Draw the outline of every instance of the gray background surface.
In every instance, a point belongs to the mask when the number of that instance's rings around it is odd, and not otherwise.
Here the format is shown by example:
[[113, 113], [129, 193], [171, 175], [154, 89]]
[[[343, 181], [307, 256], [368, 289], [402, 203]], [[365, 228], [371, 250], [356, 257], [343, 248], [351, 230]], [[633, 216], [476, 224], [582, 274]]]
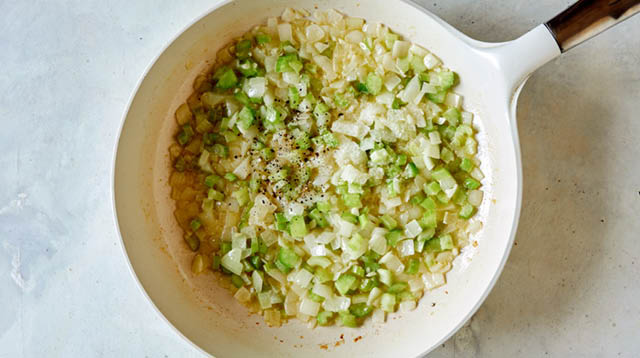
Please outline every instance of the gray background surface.
[[[215, 1], [79, 0], [71, 1], [0, 1], [0, 255], [0, 357], [201, 357], [200, 353], [180, 338], [155, 314], [130, 277], [114, 226], [111, 210], [109, 180], [114, 146], [123, 110], [140, 75], [164, 44], [193, 19], [214, 5]], [[499, 282], [477, 314], [455, 337], [432, 353], [430, 357], [553, 357], [611, 356], [636, 357], [640, 354], [640, 65], [640, 15], [560, 57], [537, 71], [526, 85], [519, 100], [518, 114], [524, 169], [524, 202], [515, 247]], [[432, 0], [419, 2], [467, 34], [484, 41], [511, 40], [561, 11], [570, 0], [470, 0], [452, 1]]]

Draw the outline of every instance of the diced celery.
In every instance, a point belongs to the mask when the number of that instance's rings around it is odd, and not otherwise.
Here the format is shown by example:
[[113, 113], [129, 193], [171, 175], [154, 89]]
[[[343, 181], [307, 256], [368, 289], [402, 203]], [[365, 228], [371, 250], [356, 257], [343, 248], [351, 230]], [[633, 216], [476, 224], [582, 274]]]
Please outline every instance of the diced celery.
[[388, 288], [387, 292], [390, 293], [396, 294], [406, 290], [408, 288], [408, 284], [405, 282], [396, 282]]
[[238, 126], [243, 129], [247, 129], [253, 124], [254, 118], [254, 111], [250, 108], [246, 106], [244, 106], [238, 115]]
[[387, 229], [391, 230], [397, 227], [397, 221], [390, 216], [386, 214], [380, 218], [380, 219], [383, 224]]
[[356, 215], [352, 214], [349, 212], [344, 212], [341, 216], [341, 218], [353, 224], [357, 224], [358, 223], [358, 219]]
[[454, 126], [458, 125], [461, 118], [461, 115], [459, 110], [455, 108], [451, 107], [450, 107], [443, 113], [443, 117], [448, 121], [450, 125]]
[[237, 288], [244, 286], [244, 282], [242, 278], [239, 276], [234, 274], [234, 275], [231, 276], [231, 281], [233, 285]]
[[370, 292], [373, 288], [378, 286], [379, 284], [378, 278], [374, 276], [374, 277], [369, 278], [365, 278], [361, 283], [359, 289], [362, 292]]
[[286, 247], [281, 247], [278, 253], [277, 262], [286, 268], [283, 272], [288, 272], [297, 265], [300, 260], [300, 258], [293, 249]]
[[365, 82], [366, 87], [369, 94], [376, 95], [379, 93], [382, 88], [382, 78], [374, 73], [375, 72], [372, 72], [368, 74], [368, 75]]
[[473, 178], [466, 178], [463, 183], [463, 186], [468, 189], [470, 190], [474, 190], [480, 187], [481, 185], [481, 183], [475, 179]]
[[213, 174], [206, 177], [205, 178], [204, 183], [207, 187], [212, 188], [222, 180], [222, 178], [216, 175]]
[[190, 226], [193, 231], [197, 231], [201, 226], [201, 221], [197, 218], [191, 219]]
[[473, 216], [475, 209], [471, 204], [467, 203], [463, 205], [459, 212], [459, 216], [464, 219], [468, 219], [472, 216]]
[[346, 295], [348, 291], [352, 288], [352, 286], [356, 283], [357, 279], [354, 275], [350, 274], [342, 274], [335, 282], [334, 284], [337, 291], [342, 295]]
[[286, 231], [288, 227], [288, 221], [283, 213], [275, 213], [274, 215], [276, 228], [281, 231]]
[[289, 225], [290, 232], [293, 237], [303, 237], [307, 234], [307, 230], [305, 222], [304, 217], [300, 215], [297, 215], [292, 217]]
[[422, 227], [425, 228], [435, 228], [437, 225], [437, 218], [435, 210], [426, 210], [423, 215], [419, 222]]
[[320, 201], [322, 202], [317, 202], [316, 205], [317, 208], [320, 212], [325, 213], [329, 212], [331, 208], [331, 206], [328, 202], [324, 201]]
[[386, 241], [387, 239], [387, 244], [392, 247], [396, 247], [397, 243], [404, 237], [403, 231], [400, 229], [394, 229], [385, 234]]
[[323, 311], [318, 314], [316, 318], [318, 325], [322, 326], [326, 326], [330, 324], [333, 318], [334, 313], [329, 311]]
[[195, 252], [199, 249], [200, 245], [200, 241], [198, 237], [194, 234], [188, 234], [184, 236], [185, 243], [186, 242], [191, 250]]
[[388, 293], [384, 293], [381, 297], [381, 302], [380, 300], [381, 308], [382, 310], [386, 312], [395, 312], [396, 297], [395, 295]]
[[361, 194], [354, 194], [347, 193], [343, 194], [343, 199], [344, 203], [347, 207], [354, 208], [360, 208], [362, 207], [362, 203], [360, 199]]
[[260, 45], [265, 44], [271, 42], [271, 37], [268, 35], [260, 33], [256, 35], [256, 42]]
[[415, 258], [411, 258], [409, 261], [409, 262], [405, 271], [408, 274], [413, 275], [419, 272], [420, 262], [419, 260]]
[[444, 90], [436, 93], [427, 93], [427, 98], [431, 101], [435, 103], [440, 104], [444, 102], [447, 92], [448, 91]]
[[332, 273], [325, 268], [319, 267], [321, 268], [316, 269], [315, 273], [314, 274], [316, 282], [321, 283], [330, 282], [333, 278], [333, 277]]
[[240, 206], [244, 206], [248, 203], [250, 199], [248, 189], [247, 187], [243, 187], [233, 192], [232, 195], [236, 200]]
[[235, 87], [238, 82], [238, 80], [233, 70], [229, 69], [227, 69], [223, 72], [222, 72], [218, 79], [218, 81], [216, 85], [218, 88], [225, 89], [229, 89], [233, 87]]
[[294, 87], [289, 87], [288, 89], [288, 93], [289, 107], [293, 109], [297, 108], [300, 102], [300, 95], [298, 89]]
[[323, 228], [328, 226], [328, 222], [324, 215], [318, 208], [314, 208], [309, 214], [309, 217], [314, 220], [318, 226], [318, 227]]
[[403, 174], [405, 178], [410, 179], [415, 177], [419, 174], [419, 170], [416, 165], [412, 162], [410, 162], [410, 164], [409, 162], [405, 168], [404, 173], [405, 174]]
[[356, 318], [357, 317], [352, 314], [347, 312], [341, 312], [339, 313], [340, 317], [342, 326], [347, 327], [354, 328], [358, 326], [358, 324]]
[[217, 201], [222, 201], [224, 198], [224, 194], [214, 189], [209, 189], [207, 195], [208, 199], [211, 199]]
[[421, 202], [420, 205], [421, 206], [426, 209], [434, 209], [436, 208], [436, 204], [434, 200], [433, 199], [428, 197]]
[[363, 303], [352, 304], [349, 309], [349, 312], [355, 316], [355, 317], [360, 318], [365, 317], [372, 313], [373, 309], [372, 307], [367, 305], [366, 303], [362, 302]]

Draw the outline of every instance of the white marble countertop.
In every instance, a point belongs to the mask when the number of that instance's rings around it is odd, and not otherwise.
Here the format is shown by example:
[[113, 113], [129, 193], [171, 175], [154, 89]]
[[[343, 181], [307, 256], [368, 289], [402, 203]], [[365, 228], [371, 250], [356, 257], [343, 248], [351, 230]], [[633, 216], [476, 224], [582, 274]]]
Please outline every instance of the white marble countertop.
[[[199, 357], [203, 356], [173, 332], [144, 299], [128, 271], [112, 219], [109, 179], [117, 131], [128, 99], [144, 69], [170, 38], [216, 2], [211, 0], [178, 1], [72, 0], [64, 1], [0, 1], [0, 119], [0, 265], [0, 357]], [[524, 170], [524, 203], [515, 247], [498, 284], [470, 323], [429, 357], [527, 357], [640, 356], [640, 63], [640, 15], [560, 57], [534, 74], [521, 94], [518, 111]], [[556, 14], [572, 0], [460, 0], [456, 1], [422, 0], [423, 5], [471, 36], [488, 41], [511, 40]]]

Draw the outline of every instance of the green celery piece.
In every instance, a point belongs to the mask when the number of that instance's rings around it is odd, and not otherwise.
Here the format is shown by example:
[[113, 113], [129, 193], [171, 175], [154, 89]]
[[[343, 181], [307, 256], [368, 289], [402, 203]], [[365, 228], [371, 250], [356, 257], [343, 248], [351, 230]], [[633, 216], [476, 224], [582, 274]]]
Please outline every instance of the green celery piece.
[[323, 326], [328, 326], [333, 318], [334, 313], [329, 311], [323, 311], [318, 314], [316, 318], [318, 325]]
[[374, 277], [369, 278], [365, 278], [361, 283], [359, 289], [362, 292], [370, 292], [374, 287], [378, 287], [379, 286], [379, 282], [378, 278], [374, 276]]
[[223, 144], [217, 143], [211, 147], [211, 153], [219, 157], [225, 158], [228, 157], [229, 152], [229, 148]]
[[341, 323], [344, 327], [347, 327], [354, 328], [358, 326], [358, 323], [356, 318], [357, 317], [352, 314], [347, 312], [340, 312], [339, 315], [340, 315]]
[[463, 158], [460, 164], [460, 169], [468, 173], [472, 171], [474, 167], [474, 166], [473, 162], [469, 159], [467, 158]]
[[459, 125], [458, 124], [461, 119], [461, 115], [459, 110], [455, 108], [451, 107], [450, 107], [443, 113], [443, 117], [448, 121], [450, 125], [455, 126]]
[[289, 87], [288, 90], [289, 107], [293, 109], [298, 107], [301, 101], [299, 92], [297, 88], [293, 87]]
[[205, 177], [204, 182], [205, 185], [210, 188], [214, 187], [216, 184], [220, 183], [222, 179], [220, 176], [212, 174]]
[[434, 200], [432, 198], [428, 197], [429, 198], [425, 198], [420, 204], [423, 208], [432, 210], [436, 208], [436, 204]]
[[358, 223], [358, 219], [356, 215], [352, 214], [349, 212], [344, 212], [341, 216], [341, 218], [353, 224], [357, 224]]
[[304, 217], [300, 215], [296, 215], [291, 218], [290, 227], [289, 225], [290, 232], [293, 237], [304, 237], [307, 233], [306, 225], [305, 224]]
[[233, 182], [237, 180], [238, 179], [236, 175], [232, 173], [227, 173], [224, 175], [224, 179], [226, 179], [228, 181]]
[[235, 87], [238, 82], [238, 80], [233, 70], [229, 69], [226, 69], [220, 76], [216, 85], [218, 88], [225, 89], [229, 89]]
[[369, 94], [376, 95], [381, 91], [383, 82], [381, 77], [377, 75], [373, 72], [372, 72], [368, 74], [368, 75], [365, 82], [366, 87]]
[[448, 90], [450, 88], [454, 85], [456, 77], [456, 74], [452, 71], [443, 71], [438, 73], [438, 75], [440, 78], [440, 89], [444, 91]]
[[419, 170], [416, 165], [412, 162], [409, 162], [405, 168], [404, 173], [404, 177], [408, 179], [414, 178], [415, 177], [419, 174]]
[[436, 195], [441, 191], [441, 187], [437, 181], [433, 181], [429, 183], [424, 185], [424, 191], [427, 195], [431, 196]]
[[398, 40], [398, 35], [396, 34], [391, 33], [387, 33], [384, 38], [384, 42], [387, 49], [392, 50], [394, 42]]
[[407, 290], [408, 286], [409, 285], [405, 282], [397, 282], [392, 285], [391, 285], [387, 291], [389, 293], [391, 293], [396, 294], [401, 292]]
[[401, 166], [406, 164], [407, 162], [407, 155], [405, 154], [399, 154], [396, 159], [395, 162], [396, 165]]
[[208, 199], [214, 200], [217, 201], [222, 201], [224, 198], [224, 194], [212, 188], [208, 190]]
[[319, 283], [323, 283], [327, 282], [332, 281], [333, 277], [332, 273], [326, 269], [321, 267], [319, 267], [315, 270], [314, 277], [315, 275], [315, 280]]
[[274, 215], [276, 224], [276, 228], [281, 231], [286, 231], [288, 227], [288, 221], [283, 213], [275, 213]]
[[220, 269], [221, 261], [221, 257], [218, 255], [212, 253], [212, 261], [211, 266], [212, 270], [217, 271], [221, 270]]
[[391, 230], [397, 227], [397, 221], [390, 216], [386, 214], [385, 213], [380, 219], [383, 224], [387, 229]]
[[380, 300], [382, 310], [386, 312], [395, 312], [396, 297], [395, 295], [388, 293], [384, 293], [381, 297], [381, 302]]
[[351, 271], [352, 273], [358, 277], [364, 277], [365, 273], [365, 269], [360, 266], [354, 265], [356, 266], [352, 266]]
[[201, 221], [198, 219], [200, 218], [193, 218], [190, 223], [190, 227], [193, 231], [197, 231], [201, 226]]
[[318, 227], [323, 228], [327, 227], [329, 224], [326, 218], [322, 212], [317, 208], [315, 208], [309, 213], [309, 217], [314, 220], [318, 226]]
[[316, 203], [316, 206], [319, 211], [323, 213], [327, 213], [329, 212], [331, 208], [331, 204], [325, 201], [320, 202]]
[[361, 195], [357, 194], [356, 194], [347, 193], [343, 194], [343, 200], [346, 206], [352, 208], [362, 208], [362, 203], [360, 199]]
[[244, 282], [242, 278], [240, 276], [233, 274], [231, 277], [231, 281], [233, 285], [237, 288], [244, 286]]
[[363, 303], [359, 303], [351, 305], [348, 311], [356, 317], [359, 318], [365, 317], [372, 313], [373, 309], [372, 307], [367, 305], [366, 303], [362, 302]]
[[388, 245], [392, 247], [396, 247], [397, 243], [402, 239], [403, 235], [403, 231], [400, 229], [394, 229], [385, 234], [385, 237]]
[[254, 112], [250, 107], [244, 106], [241, 110], [238, 115], [238, 126], [245, 130], [249, 128], [253, 123], [255, 116], [254, 117]]
[[250, 104], [251, 103], [249, 98], [246, 93], [242, 91], [239, 91], [234, 94], [234, 98], [238, 100], [241, 103], [246, 106]]
[[293, 249], [286, 247], [280, 247], [278, 254], [277, 261], [289, 270], [295, 267], [300, 260], [300, 258]]
[[468, 189], [473, 190], [479, 188], [481, 185], [481, 183], [473, 178], [466, 178], [463, 183], [463, 186]]
[[412, 275], [417, 274], [419, 270], [420, 262], [419, 260], [415, 258], [411, 258], [409, 261], [409, 262], [405, 271], [408, 274]]
[[270, 36], [265, 34], [260, 33], [256, 35], [256, 41], [259, 45], [264, 44], [271, 42], [271, 38]]
[[324, 297], [314, 294], [310, 288], [307, 293], [307, 296], [312, 300], [319, 303], [323, 302], [325, 300]]
[[306, 132], [301, 132], [301, 133], [296, 139], [296, 144], [299, 149], [305, 150], [311, 147], [311, 142], [309, 134]]
[[352, 287], [355, 283], [356, 283], [357, 279], [354, 275], [345, 273], [346, 274], [343, 274], [336, 280], [334, 284], [337, 290], [340, 294], [344, 296]]
[[465, 204], [464, 204], [460, 210], [459, 215], [460, 217], [464, 219], [468, 219], [472, 216], [473, 216], [475, 209], [471, 204], [467, 203]]
[[410, 204], [415, 205], [420, 205], [425, 198], [425, 195], [421, 192], [419, 192], [410, 199]]
[[437, 224], [437, 218], [435, 210], [426, 210], [423, 215], [423, 216], [420, 220], [420, 225], [424, 228], [436, 228]]
[[188, 234], [184, 236], [185, 243], [186, 242], [187, 243], [190, 249], [194, 252], [198, 251], [198, 250], [200, 246], [200, 241], [198, 237], [196, 235], [192, 234]]
[[244, 206], [248, 203], [250, 199], [248, 189], [247, 187], [243, 187], [233, 192], [232, 195], [236, 200], [240, 206]]
[[434, 94], [432, 93], [427, 93], [427, 98], [431, 101], [437, 104], [440, 104], [444, 102], [447, 92], [446, 90], [442, 90], [444, 91], [440, 91]]

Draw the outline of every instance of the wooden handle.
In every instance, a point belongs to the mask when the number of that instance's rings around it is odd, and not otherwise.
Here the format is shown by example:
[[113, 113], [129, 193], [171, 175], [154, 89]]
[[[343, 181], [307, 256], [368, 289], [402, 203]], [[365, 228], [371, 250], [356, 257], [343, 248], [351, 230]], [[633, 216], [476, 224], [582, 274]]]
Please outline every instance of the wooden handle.
[[640, 0], [580, 0], [545, 24], [553, 35], [561, 50], [564, 52], [588, 39], [634, 15], [640, 11]]

